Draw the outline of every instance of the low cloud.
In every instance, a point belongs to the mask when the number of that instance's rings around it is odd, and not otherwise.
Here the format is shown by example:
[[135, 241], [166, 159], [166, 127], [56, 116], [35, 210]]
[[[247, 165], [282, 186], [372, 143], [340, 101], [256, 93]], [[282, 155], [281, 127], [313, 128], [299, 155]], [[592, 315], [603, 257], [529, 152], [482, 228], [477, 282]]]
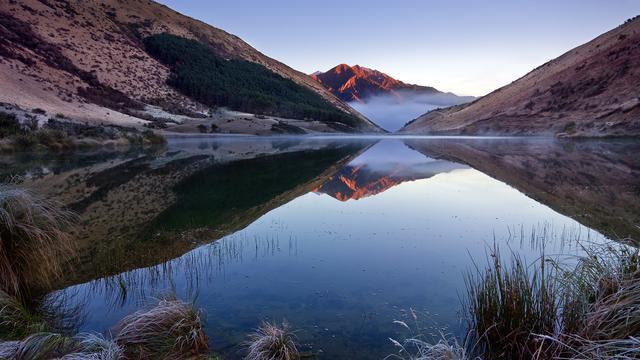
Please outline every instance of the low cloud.
[[397, 131], [407, 122], [433, 109], [438, 108], [446, 107], [472, 101], [474, 97], [457, 96], [453, 94], [445, 93], [428, 94], [411, 92], [401, 92], [396, 94], [376, 96], [367, 98], [365, 102], [351, 102], [350, 105], [358, 111], [380, 126], [389, 131]]

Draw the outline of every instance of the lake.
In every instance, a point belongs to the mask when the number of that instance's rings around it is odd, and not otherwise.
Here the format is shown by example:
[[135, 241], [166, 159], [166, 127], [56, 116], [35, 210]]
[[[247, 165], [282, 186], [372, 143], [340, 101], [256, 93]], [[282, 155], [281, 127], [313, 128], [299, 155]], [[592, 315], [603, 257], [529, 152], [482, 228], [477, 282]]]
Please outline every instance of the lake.
[[80, 248], [73, 268], [56, 285], [52, 292], [62, 298], [79, 331], [108, 332], [122, 317], [170, 294], [193, 302], [206, 313], [206, 328], [212, 350], [233, 359], [242, 357], [246, 336], [264, 320], [289, 322], [303, 350], [324, 359], [345, 358], [356, 359], [383, 358], [396, 350], [388, 338], [402, 339], [410, 333], [393, 320], [413, 321], [411, 313], [417, 313], [419, 331], [437, 340], [439, 331], [462, 337], [465, 332], [464, 319], [465, 276], [477, 266], [483, 266], [492, 247], [499, 247], [503, 256], [516, 253], [533, 262], [542, 251], [568, 259], [581, 253], [575, 240], [599, 242], [606, 239], [640, 241], [640, 143], [626, 140], [568, 141], [538, 138], [320, 137], [262, 138], [257, 137], [171, 139], [166, 148], [128, 151], [100, 150], [61, 155], [22, 154], [0, 157], [3, 180], [18, 176], [27, 184], [79, 213], [81, 224], [75, 235]]

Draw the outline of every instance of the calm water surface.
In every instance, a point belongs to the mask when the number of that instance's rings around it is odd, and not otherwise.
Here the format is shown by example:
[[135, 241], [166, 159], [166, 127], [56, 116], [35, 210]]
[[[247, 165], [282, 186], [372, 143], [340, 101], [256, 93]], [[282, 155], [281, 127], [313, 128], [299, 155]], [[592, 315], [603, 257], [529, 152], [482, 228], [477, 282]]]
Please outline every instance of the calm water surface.
[[440, 329], [461, 336], [465, 333], [461, 303], [465, 296], [464, 277], [476, 261], [481, 265], [494, 242], [505, 253], [512, 251], [534, 261], [543, 243], [548, 254], [578, 254], [572, 240], [602, 241], [606, 238], [639, 238], [640, 161], [634, 156], [640, 148], [636, 142], [565, 142], [537, 139], [244, 139], [174, 140], [164, 150], [75, 154], [64, 157], [35, 157], [5, 158], [2, 176], [23, 175], [27, 184], [43, 191], [79, 212], [84, 225], [77, 235], [81, 248], [76, 269], [56, 287], [68, 297], [68, 306], [80, 309], [79, 331], [107, 331], [124, 316], [169, 293], [195, 302], [205, 312], [212, 350], [234, 358], [242, 356], [245, 336], [263, 320], [288, 321], [295, 330], [303, 349], [323, 358], [381, 358], [395, 351], [388, 337], [401, 339], [408, 333], [392, 321], [406, 319], [411, 308], [416, 311], [425, 334]]

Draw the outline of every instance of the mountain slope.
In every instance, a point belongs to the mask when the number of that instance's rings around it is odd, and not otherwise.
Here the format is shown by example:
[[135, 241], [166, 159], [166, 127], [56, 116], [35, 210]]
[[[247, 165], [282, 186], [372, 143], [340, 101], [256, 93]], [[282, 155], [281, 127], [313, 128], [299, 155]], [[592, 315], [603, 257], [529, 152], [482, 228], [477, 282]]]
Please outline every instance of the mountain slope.
[[[148, 55], [143, 42], [143, 38], [164, 33], [196, 41], [205, 46], [218, 58], [254, 63], [308, 91], [326, 104], [325, 109], [342, 113], [353, 119], [354, 128], [328, 122], [308, 121], [317, 131], [378, 131], [377, 127], [334, 96], [310, 77], [262, 54], [235, 36], [185, 16], [152, 1], [138, 0], [125, 1], [111, 0], [80, 1], [76, 0], [7, 0], [0, 5], [0, 102], [15, 104], [26, 109], [41, 108], [51, 114], [60, 113], [77, 120], [92, 122], [107, 122], [136, 126], [155, 121], [154, 116], [173, 119], [173, 115], [201, 118], [206, 117], [209, 107], [166, 84], [175, 70]], [[281, 125], [280, 128], [288, 129], [286, 119], [276, 118], [263, 121]], [[161, 116], [155, 116], [148, 111], [148, 104], [157, 106]], [[281, 117], [276, 109], [266, 114]]]
[[523, 77], [471, 103], [429, 112], [407, 124], [401, 131], [405, 133], [488, 134], [554, 134], [564, 136], [640, 136], [640, 43], [640, 18], [637, 17], [589, 42], [572, 50], [532, 71]]
[[408, 84], [395, 79], [388, 75], [379, 71], [366, 68], [358, 65], [352, 66], [345, 64], [341, 64], [323, 73], [318, 71], [311, 76], [339, 98], [347, 102], [356, 101], [360, 102], [365, 101], [370, 97], [383, 95], [392, 95], [400, 100], [411, 95], [421, 94], [426, 95], [446, 94], [432, 87]]

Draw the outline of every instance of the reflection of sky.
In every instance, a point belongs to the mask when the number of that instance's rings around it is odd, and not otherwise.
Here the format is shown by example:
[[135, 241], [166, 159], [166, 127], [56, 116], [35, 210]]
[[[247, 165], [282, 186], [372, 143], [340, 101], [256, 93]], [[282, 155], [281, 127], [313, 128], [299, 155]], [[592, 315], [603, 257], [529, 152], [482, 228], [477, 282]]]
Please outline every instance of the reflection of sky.
[[423, 164], [427, 162], [433, 162], [437, 161], [409, 148], [400, 140], [382, 140], [371, 147], [355, 159], [350, 162], [350, 165], [355, 165], [366, 164], [370, 166], [374, 166], [377, 164], [401, 163], [409, 166], [419, 164]]
[[[345, 348], [363, 354], [363, 358], [381, 358], [394, 350], [386, 338], [398, 335], [392, 321], [400, 317], [403, 309], [413, 308], [429, 312], [437, 323], [459, 331], [460, 296], [464, 291], [463, 274], [470, 266], [470, 259], [482, 263], [488, 245], [495, 240], [506, 252], [508, 247], [533, 259], [536, 253], [508, 235], [534, 229], [581, 232], [584, 237], [588, 231], [576, 222], [531, 199], [509, 186], [470, 168], [461, 168], [426, 179], [402, 184], [376, 196], [350, 202], [340, 202], [326, 195], [306, 194], [266, 214], [245, 229], [152, 270], [140, 270], [126, 274], [122, 283], [129, 286], [126, 300], [116, 299], [104, 286], [110, 282], [98, 282], [74, 287], [86, 299], [88, 316], [83, 330], [104, 330], [141, 305], [134, 283], [148, 295], [155, 295], [174, 288], [180, 297], [195, 297], [197, 305], [206, 311], [213, 350], [231, 351], [261, 319], [286, 319], [297, 329], [301, 342], [322, 349], [327, 358], [343, 358]], [[407, 163], [419, 164], [430, 160], [405, 147], [402, 143], [389, 141], [373, 147], [354, 162], [392, 162], [395, 158]], [[547, 247], [550, 254], [559, 251], [557, 244]]]
[[466, 165], [443, 160], [434, 159], [426, 156], [408, 147], [400, 140], [397, 139], [393, 140], [383, 140], [376, 143], [348, 164], [353, 167], [365, 167], [368, 172], [375, 173], [381, 177], [391, 175], [395, 178], [406, 177], [406, 180], [430, 177], [434, 174], [451, 171], [457, 169], [467, 168]]

